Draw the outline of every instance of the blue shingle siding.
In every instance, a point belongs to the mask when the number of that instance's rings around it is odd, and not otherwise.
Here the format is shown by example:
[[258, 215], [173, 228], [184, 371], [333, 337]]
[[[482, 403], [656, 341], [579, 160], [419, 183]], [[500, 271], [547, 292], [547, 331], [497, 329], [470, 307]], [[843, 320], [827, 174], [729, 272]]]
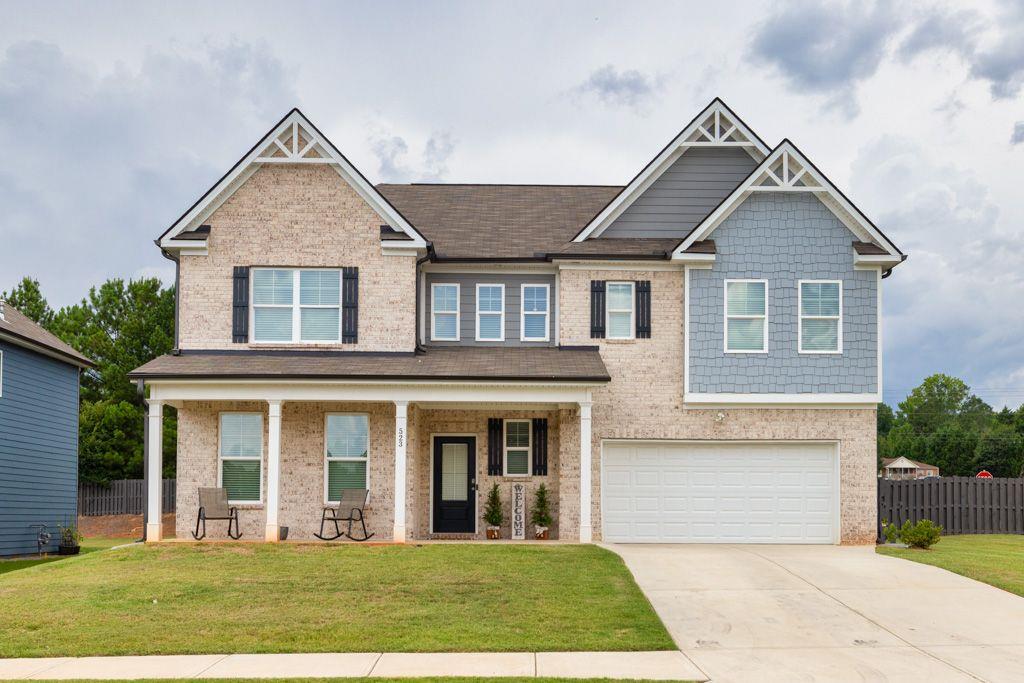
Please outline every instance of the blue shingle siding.
[[[718, 252], [712, 269], [690, 272], [690, 391], [694, 393], [869, 393], [877, 391], [877, 272], [853, 269], [852, 234], [814, 195], [791, 193], [763, 193], [750, 196], [712, 234]], [[804, 279], [843, 280], [843, 353], [839, 355], [798, 354], [797, 281]], [[724, 349], [724, 283], [726, 279], [764, 279], [768, 280], [768, 354], [725, 354]]]
[[79, 368], [0, 340], [2, 355], [2, 390], [0, 394], [0, 556], [36, 553], [36, 530], [29, 525], [45, 523], [53, 530], [53, 540], [48, 549], [54, 552], [57, 544], [57, 525], [75, 521], [77, 513], [78, 424]]

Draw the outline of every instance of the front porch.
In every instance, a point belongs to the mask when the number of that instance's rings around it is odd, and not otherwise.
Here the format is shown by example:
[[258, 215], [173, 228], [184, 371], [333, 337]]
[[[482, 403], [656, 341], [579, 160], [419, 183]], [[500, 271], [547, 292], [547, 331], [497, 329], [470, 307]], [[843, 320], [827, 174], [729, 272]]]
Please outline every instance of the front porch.
[[[375, 543], [485, 538], [484, 501], [493, 483], [499, 487], [505, 518], [501, 538], [511, 538], [511, 492], [514, 484], [524, 484], [526, 495], [526, 539], [534, 533], [527, 519], [540, 484], [547, 486], [553, 521], [550, 538], [583, 543], [591, 541], [591, 383], [470, 384], [409, 383], [385, 385], [311, 382], [250, 382], [157, 381], [150, 384], [147, 478], [152, 489], [163, 466], [159, 426], [165, 404], [178, 410], [177, 503], [177, 538], [190, 540], [196, 519], [199, 487], [226, 486], [235, 498], [243, 540], [279, 541], [286, 526], [289, 540], [316, 540], [324, 504], [337, 499], [338, 487], [369, 489], [365, 520]], [[209, 539], [226, 538], [226, 522], [210, 522], [207, 530]], [[160, 519], [161, 496], [149, 495], [148, 520]], [[161, 541], [160, 526], [147, 524], [147, 542]], [[258, 438], [247, 438], [236, 431], [245, 422]], [[251, 480], [241, 481], [237, 472], [249, 470]], [[507, 428], [519, 434], [518, 441], [505, 435]], [[224, 416], [250, 416], [244, 420]]]

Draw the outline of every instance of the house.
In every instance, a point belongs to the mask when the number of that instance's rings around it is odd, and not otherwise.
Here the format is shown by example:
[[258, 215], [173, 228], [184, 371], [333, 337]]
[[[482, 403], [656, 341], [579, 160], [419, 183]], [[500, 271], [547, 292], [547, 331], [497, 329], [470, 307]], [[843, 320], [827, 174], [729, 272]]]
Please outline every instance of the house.
[[886, 479], [897, 480], [910, 480], [941, 476], [938, 466], [914, 460], [901, 456], [897, 458], [883, 458], [880, 476]]
[[91, 361], [0, 299], [0, 556], [37, 553], [40, 525], [45, 524], [52, 537], [43, 550], [56, 551], [59, 525], [76, 525], [77, 515], [79, 388], [80, 371], [93, 365]]
[[[195, 520], [198, 487], [224, 485], [240, 510], [242, 534], [250, 538], [308, 538], [319, 526], [321, 507], [347, 488], [369, 488], [368, 524], [380, 539], [482, 538], [482, 496], [496, 482], [507, 505], [516, 482], [525, 485], [527, 509], [541, 483], [551, 492], [554, 537], [571, 541], [870, 543], [876, 534], [876, 406], [882, 393], [881, 297], [883, 280], [906, 256], [788, 139], [770, 148], [720, 99], [709, 104], [625, 186], [446, 184], [372, 184], [299, 110], [292, 110], [156, 241], [177, 266], [178, 302], [175, 349], [131, 373], [149, 387], [149, 520], [160, 520], [161, 421], [165, 404], [178, 408], [177, 535], [184, 538]], [[151, 524], [146, 538], [160, 540], [159, 524]]]

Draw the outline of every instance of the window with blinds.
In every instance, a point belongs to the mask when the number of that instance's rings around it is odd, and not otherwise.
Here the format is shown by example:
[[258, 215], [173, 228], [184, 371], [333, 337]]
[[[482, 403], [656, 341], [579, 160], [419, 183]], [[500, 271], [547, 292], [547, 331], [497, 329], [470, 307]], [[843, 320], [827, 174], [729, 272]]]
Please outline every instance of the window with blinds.
[[842, 281], [831, 281], [806, 280], [799, 282], [799, 329], [798, 340], [800, 353], [841, 353], [842, 347]]
[[634, 335], [634, 320], [635, 308], [634, 282], [607, 282], [606, 287], [606, 339], [632, 339]]
[[531, 472], [531, 420], [505, 420], [504, 424], [505, 430], [504, 447], [504, 475], [509, 476], [529, 476]]
[[340, 297], [342, 278], [341, 271], [336, 269], [276, 269], [254, 268], [251, 273], [253, 318], [252, 341], [265, 343], [336, 342], [341, 341], [341, 304]]
[[221, 413], [220, 418], [219, 458], [220, 462], [220, 486], [227, 490], [229, 502], [236, 503], [258, 502], [262, 500], [262, 462], [263, 430], [262, 413]]
[[767, 280], [725, 280], [725, 352], [730, 353], [766, 353], [768, 346], [767, 311]]
[[433, 284], [431, 290], [431, 309], [432, 313], [431, 330], [431, 339], [439, 341], [459, 341], [460, 314], [459, 309], [460, 288], [458, 284], [445, 284]]
[[325, 479], [326, 501], [335, 502], [340, 500], [342, 489], [368, 489], [368, 416], [360, 414], [327, 414], [326, 419], [325, 442]]
[[476, 341], [504, 341], [504, 284], [476, 284]]
[[545, 284], [532, 285], [523, 283], [521, 290], [521, 341], [549, 341], [549, 286]]

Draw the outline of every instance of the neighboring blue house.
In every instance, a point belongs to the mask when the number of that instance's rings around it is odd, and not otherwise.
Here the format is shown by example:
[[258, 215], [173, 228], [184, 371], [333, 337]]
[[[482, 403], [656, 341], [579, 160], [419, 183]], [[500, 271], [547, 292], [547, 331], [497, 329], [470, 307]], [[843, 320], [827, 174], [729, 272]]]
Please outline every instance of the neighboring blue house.
[[77, 515], [79, 380], [81, 369], [92, 366], [88, 359], [12, 307], [0, 301], [0, 556], [37, 553], [38, 524], [46, 524], [52, 532], [52, 540], [45, 550], [56, 551], [59, 524], [75, 523]]

